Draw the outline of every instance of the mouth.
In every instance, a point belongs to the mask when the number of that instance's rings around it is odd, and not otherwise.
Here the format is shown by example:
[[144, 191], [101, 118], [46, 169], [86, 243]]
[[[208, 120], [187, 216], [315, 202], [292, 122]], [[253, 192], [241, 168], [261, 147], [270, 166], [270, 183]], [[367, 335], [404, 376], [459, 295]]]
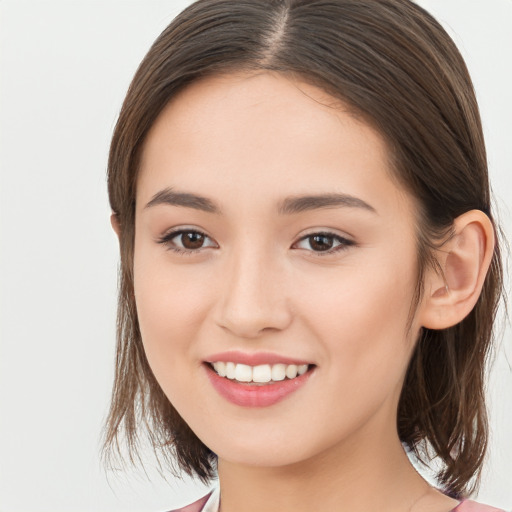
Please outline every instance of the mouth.
[[214, 372], [220, 377], [228, 379], [241, 384], [260, 386], [278, 383], [287, 380], [293, 380], [305, 374], [312, 369], [314, 365], [310, 364], [284, 364], [280, 363], [276, 364], [265, 364], [253, 366], [229, 361], [218, 361], [207, 363]]
[[256, 407], [258, 408], [271, 406], [289, 397], [305, 386], [315, 372], [316, 365], [303, 363], [297, 364], [289, 364], [281, 363], [252, 365], [226, 360], [215, 360], [203, 363], [209, 381], [218, 394], [229, 402], [235, 405], [250, 408]]

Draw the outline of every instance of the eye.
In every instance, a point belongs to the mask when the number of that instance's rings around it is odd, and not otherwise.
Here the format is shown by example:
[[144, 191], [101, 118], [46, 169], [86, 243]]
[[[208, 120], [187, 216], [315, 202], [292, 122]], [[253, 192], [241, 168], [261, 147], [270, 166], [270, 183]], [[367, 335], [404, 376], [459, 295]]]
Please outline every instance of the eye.
[[355, 245], [355, 242], [330, 232], [321, 232], [319, 233], [312, 233], [300, 239], [294, 246], [294, 248], [304, 249], [312, 251], [316, 253], [322, 253], [318, 255], [331, 254], [344, 250], [351, 246]]
[[218, 247], [206, 234], [196, 230], [188, 229], [179, 229], [167, 233], [158, 240], [158, 243], [165, 245], [168, 249], [178, 253], [196, 253], [207, 247]]

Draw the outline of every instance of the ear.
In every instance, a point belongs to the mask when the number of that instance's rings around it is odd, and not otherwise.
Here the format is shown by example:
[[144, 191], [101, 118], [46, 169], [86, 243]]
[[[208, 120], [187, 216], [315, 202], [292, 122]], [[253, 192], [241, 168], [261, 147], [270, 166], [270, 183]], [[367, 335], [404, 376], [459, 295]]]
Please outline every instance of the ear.
[[419, 318], [422, 326], [431, 329], [444, 329], [455, 325], [464, 319], [471, 311], [475, 305], [480, 295], [486, 275], [492, 259], [495, 243], [493, 226], [489, 218], [481, 210], [471, 210], [458, 217], [454, 222], [454, 235], [436, 252], [442, 273], [431, 268], [426, 274], [423, 299]]
[[115, 232], [116, 233], [118, 238], [120, 238], [121, 228], [118, 215], [116, 213], [112, 213], [110, 218], [111, 224], [112, 227]]

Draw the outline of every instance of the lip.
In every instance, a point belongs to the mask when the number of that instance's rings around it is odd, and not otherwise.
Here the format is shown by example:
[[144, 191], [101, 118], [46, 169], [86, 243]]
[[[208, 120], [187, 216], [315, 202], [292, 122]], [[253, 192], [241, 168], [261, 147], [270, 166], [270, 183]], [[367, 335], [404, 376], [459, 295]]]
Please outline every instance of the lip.
[[256, 366], [266, 364], [272, 365], [275, 364], [298, 365], [296, 366], [307, 364], [309, 365], [314, 364], [310, 361], [306, 361], [287, 357], [269, 352], [261, 352], [249, 353], [238, 351], [227, 351], [224, 352], [213, 354], [205, 359], [206, 362], [210, 363], [222, 361], [223, 362], [232, 362], [238, 364], [243, 364], [251, 366]]
[[[219, 394], [228, 401], [238, 406], [247, 407], [267, 407], [275, 404], [283, 400], [298, 390], [306, 384], [314, 371], [315, 366], [310, 367], [306, 373], [293, 379], [289, 379], [281, 381], [258, 385], [246, 383], [241, 383], [218, 375], [209, 364], [205, 363], [203, 366], [212, 385]], [[231, 359], [227, 361], [236, 362]]]

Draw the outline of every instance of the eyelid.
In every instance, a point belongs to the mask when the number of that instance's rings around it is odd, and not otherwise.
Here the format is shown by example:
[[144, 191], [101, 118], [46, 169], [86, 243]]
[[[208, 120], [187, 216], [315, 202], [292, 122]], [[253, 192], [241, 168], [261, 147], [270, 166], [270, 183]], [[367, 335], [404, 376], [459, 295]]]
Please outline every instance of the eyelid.
[[[356, 242], [352, 239], [346, 236], [339, 234], [328, 229], [318, 229], [302, 235], [291, 247], [300, 250], [304, 250], [321, 257], [335, 254], [342, 251], [346, 250], [350, 247], [356, 245]], [[307, 249], [295, 247], [297, 244], [314, 236], [323, 236], [337, 240], [339, 244], [330, 249], [323, 251], [315, 251], [312, 249]]]
[[[169, 230], [156, 239], [157, 243], [166, 246], [167, 249], [180, 254], [192, 255], [197, 254], [208, 248], [217, 248], [219, 247], [215, 240], [202, 230], [196, 227], [180, 226]], [[329, 256], [347, 249], [352, 246], [356, 245], [356, 242], [350, 238], [327, 229], [313, 229], [308, 233], [304, 233], [292, 244], [291, 249], [304, 250], [318, 256]], [[171, 240], [185, 233], [196, 233], [213, 243], [194, 249], [188, 249], [177, 245]], [[297, 247], [298, 244], [314, 236], [322, 236], [336, 240], [338, 244], [331, 248], [323, 251], [317, 251], [310, 249]]]
[[[196, 227], [181, 226], [179, 227], [171, 228], [156, 239], [157, 243], [165, 246], [167, 249], [177, 253], [192, 255], [201, 252], [205, 249], [218, 246], [214, 239], [202, 230]], [[204, 246], [196, 249], [189, 249], [175, 245], [172, 241], [175, 238], [184, 233], [196, 233], [201, 235], [213, 242], [213, 244]]]

